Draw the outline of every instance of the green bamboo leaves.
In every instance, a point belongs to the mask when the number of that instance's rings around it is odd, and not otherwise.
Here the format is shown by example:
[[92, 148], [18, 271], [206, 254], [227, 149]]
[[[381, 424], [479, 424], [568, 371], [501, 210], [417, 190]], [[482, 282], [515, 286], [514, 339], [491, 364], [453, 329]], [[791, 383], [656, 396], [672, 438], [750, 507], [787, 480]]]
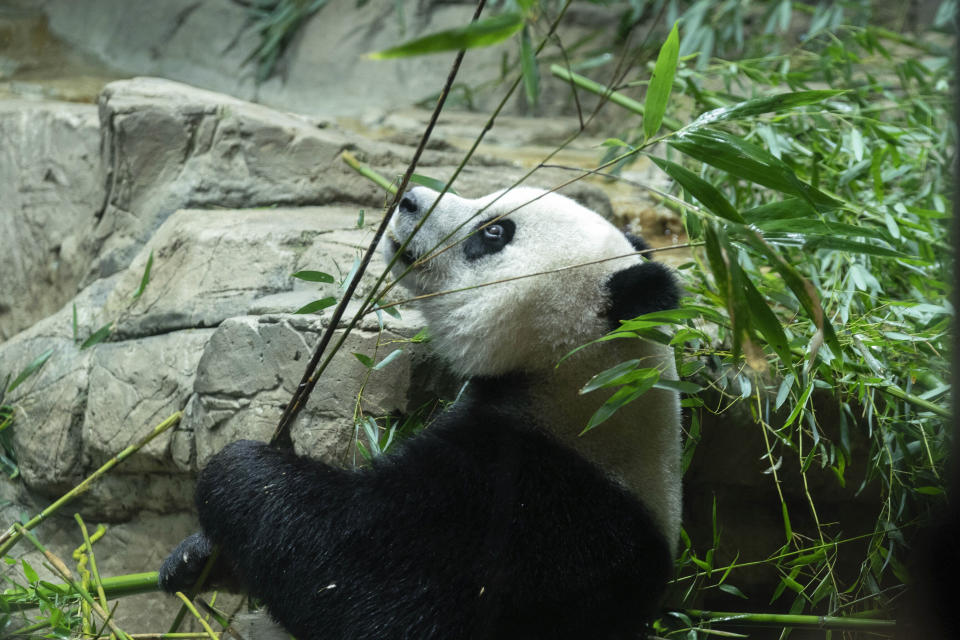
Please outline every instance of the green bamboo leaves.
[[650, 139], [655, 135], [661, 126], [671, 92], [679, 57], [679, 40], [678, 27], [676, 22], [660, 50], [648, 88], [644, 105], [644, 112], [643, 127], [645, 138]]
[[530, 105], [537, 105], [540, 90], [539, 85], [539, 72], [536, 60], [536, 52], [531, 40], [529, 26], [524, 26], [521, 37], [521, 47], [520, 51], [521, 69], [527, 99]]
[[409, 41], [395, 47], [369, 54], [370, 58], [378, 60], [429, 54], [490, 46], [507, 39], [522, 29], [524, 25], [524, 17], [521, 13], [509, 12], [471, 23], [465, 26], [441, 31]]

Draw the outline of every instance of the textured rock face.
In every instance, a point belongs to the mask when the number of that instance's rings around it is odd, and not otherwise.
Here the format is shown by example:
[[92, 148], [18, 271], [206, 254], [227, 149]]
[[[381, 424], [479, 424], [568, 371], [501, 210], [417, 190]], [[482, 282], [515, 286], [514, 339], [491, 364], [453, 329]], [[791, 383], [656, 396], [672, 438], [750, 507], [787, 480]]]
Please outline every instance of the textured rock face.
[[104, 182], [99, 160], [100, 131], [96, 111], [92, 106], [60, 103], [40, 103], [16, 101], [0, 101], [0, 183], [3, 195], [0, 199], [0, 253], [3, 257], [0, 272], [0, 342], [53, 312], [75, 295], [79, 281], [88, 269], [90, 260], [89, 239], [94, 217], [103, 205]]
[[[409, 38], [468, 23], [475, 8], [471, 3], [438, 4], [432, 7], [415, 2], [397, 3], [393, 0], [373, 0], [357, 7], [354, 3], [332, 3], [320, 11], [296, 37], [277, 74], [259, 87], [255, 82], [256, 64], [243, 64], [260, 40], [258, 33], [251, 28], [249, 11], [242, 3], [225, 0], [175, 0], [163, 3], [123, 0], [96, 0], [80, 4], [69, 0], [46, 0], [44, 7], [52, 29], [66, 41], [132, 73], [159, 75], [197, 84], [237, 96], [308, 113], [332, 112], [347, 113], [385, 103], [393, 98], [395, 106], [410, 105], [438, 93], [454, 54], [390, 61], [367, 60], [363, 54], [393, 46]], [[477, 83], [497, 79], [502, 54], [512, 49], [504, 46], [475, 51], [467, 58], [464, 70]]]
[[330, 202], [347, 195], [339, 191], [337, 183], [322, 179], [348, 142], [344, 135], [316, 128], [304, 119], [177, 83], [153, 79], [137, 79], [110, 84], [101, 95], [99, 109], [104, 130], [103, 161], [110, 191], [96, 233], [102, 245], [93, 273], [102, 278], [127, 265], [135, 252], [168, 216], [179, 208], [211, 206], [233, 208]]

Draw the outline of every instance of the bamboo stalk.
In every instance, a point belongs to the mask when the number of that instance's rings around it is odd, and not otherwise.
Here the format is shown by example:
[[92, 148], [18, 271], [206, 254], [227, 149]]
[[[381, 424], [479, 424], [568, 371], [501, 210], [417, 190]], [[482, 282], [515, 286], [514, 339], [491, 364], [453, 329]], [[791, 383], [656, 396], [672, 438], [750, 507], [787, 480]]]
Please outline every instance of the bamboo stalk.
[[106, 611], [90, 596], [88, 592], [74, 581], [71, 573], [62, 560], [50, 551], [29, 531], [23, 525], [15, 524], [13, 528], [30, 542], [43, 554], [53, 567], [56, 572], [69, 584], [71, 591], [77, 595], [90, 606], [91, 610], [99, 616], [121, 640], [129, 640], [128, 636], [113, 622], [111, 614]]
[[[79, 484], [61, 497], [21, 527], [25, 530], [31, 530], [66, 504], [85, 492], [102, 476], [161, 434], [177, 423], [182, 418], [182, 412], [177, 411], [159, 424], [146, 436], [138, 442], [130, 445], [94, 472]], [[19, 540], [21, 536], [17, 531], [18, 525], [12, 525], [0, 538], [0, 556], [6, 555], [9, 551]]]
[[[645, 109], [643, 104], [616, 91], [556, 64], [552, 64], [549, 71], [554, 75], [592, 93], [605, 97], [611, 102], [640, 115], [645, 115]], [[679, 129], [683, 126], [679, 121], [668, 116], [664, 116], [662, 121], [664, 126], [674, 131]]]
[[[103, 578], [101, 583], [106, 599], [110, 600], [127, 596], [158, 591], [158, 571], [150, 572]], [[6, 590], [0, 594], [0, 599], [3, 603], [0, 607], [9, 608], [10, 611], [22, 611], [36, 608], [41, 597], [51, 599], [57, 596], [65, 596], [72, 593], [72, 587], [68, 584], [54, 585], [49, 583], [27, 590]]]
[[894, 386], [878, 386], [877, 388], [887, 394], [914, 405], [921, 409], [929, 411], [941, 417], [947, 418], [951, 417], [951, 412], [947, 409], [941, 406], [919, 397], [905, 392]]
[[741, 625], [804, 628], [811, 628], [829, 630], [853, 630], [879, 632], [893, 632], [897, 627], [896, 620], [876, 619], [868, 619], [846, 616], [842, 617], [830, 616], [775, 614], [708, 611], [691, 609], [683, 612], [689, 616], [704, 621]]
[[107, 599], [100, 575], [97, 567], [91, 539], [85, 524], [83, 520], [79, 514], [74, 514], [75, 519], [78, 523], [81, 529], [87, 556], [90, 568], [90, 572], [93, 584], [95, 584], [100, 604], [105, 610], [107, 607]]
[[155, 640], [178, 639], [182, 639], [186, 640], [190, 639], [209, 638], [208, 634], [204, 632], [181, 632], [177, 633], [153, 633], [127, 634], [133, 640]]
[[218, 640], [218, 637], [206, 621], [201, 615], [189, 599], [183, 593], [178, 591], [175, 596], [182, 600], [184, 604], [199, 622], [205, 631], [207, 636], [212, 640]]
[[388, 192], [392, 195], [396, 193], [397, 187], [391, 182], [367, 165], [359, 161], [354, 154], [349, 151], [345, 150], [340, 154], [344, 162], [360, 174], [373, 182]]

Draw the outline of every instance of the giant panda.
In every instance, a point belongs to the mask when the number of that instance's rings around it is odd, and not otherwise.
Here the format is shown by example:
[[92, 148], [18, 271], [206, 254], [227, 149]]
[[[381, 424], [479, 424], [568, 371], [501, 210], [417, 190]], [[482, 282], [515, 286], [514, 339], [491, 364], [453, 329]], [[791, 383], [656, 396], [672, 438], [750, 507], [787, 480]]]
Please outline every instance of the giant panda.
[[412, 292], [420, 296], [436, 353], [452, 371], [471, 380], [459, 397], [430, 427], [362, 470], [346, 470], [249, 440], [232, 443], [212, 458], [198, 478], [196, 500], [202, 531], [181, 542], [159, 571], [161, 587], [170, 592], [191, 587], [215, 544], [221, 553], [212, 582], [245, 591], [265, 605], [271, 615], [298, 639], [636, 639], [653, 613], [670, 574], [680, 523], [681, 495], [679, 407], [675, 393], [654, 389], [581, 436], [590, 416], [604, 401], [603, 393], [577, 394], [593, 374], [631, 358], [661, 369], [663, 378], [675, 378], [672, 357], [663, 347], [633, 339], [599, 342], [558, 363], [570, 351], [620, 325], [618, 321], [676, 305], [679, 290], [670, 269], [636, 255], [638, 244], [599, 215], [563, 196], [529, 188], [516, 188], [471, 200], [417, 186], [403, 196], [389, 227], [385, 251]]

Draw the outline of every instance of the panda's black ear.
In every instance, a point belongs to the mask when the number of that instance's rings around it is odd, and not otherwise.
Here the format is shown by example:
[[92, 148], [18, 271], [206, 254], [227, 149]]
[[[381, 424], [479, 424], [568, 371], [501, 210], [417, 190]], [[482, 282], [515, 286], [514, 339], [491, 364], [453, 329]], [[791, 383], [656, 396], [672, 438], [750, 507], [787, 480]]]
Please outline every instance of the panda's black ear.
[[675, 277], [669, 268], [659, 263], [645, 261], [614, 273], [605, 284], [609, 297], [609, 305], [606, 312], [612, 326], [616, 328], [621, 320], [627, 320], [646, 313], [676, 308], [679, 302], [680, 290]]
[[651, 247], [641, 237], [628, 232], [624, 232], [625, 236], [635, 250], [639, 252], [649, 250]]

